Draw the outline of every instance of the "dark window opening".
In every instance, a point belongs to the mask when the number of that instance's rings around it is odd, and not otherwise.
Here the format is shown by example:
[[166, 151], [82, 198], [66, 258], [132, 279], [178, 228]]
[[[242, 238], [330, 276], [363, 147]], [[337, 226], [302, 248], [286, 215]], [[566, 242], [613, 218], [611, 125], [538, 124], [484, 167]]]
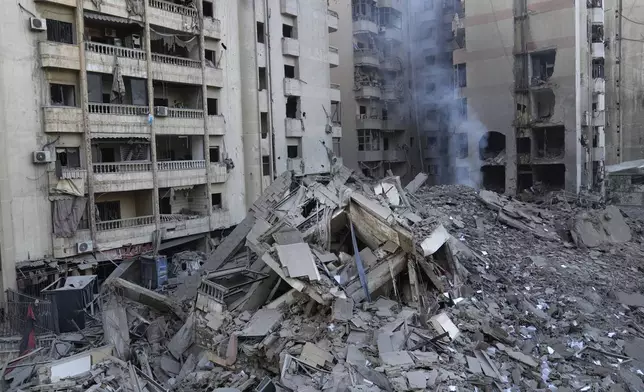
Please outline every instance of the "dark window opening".
[[426, 142], [427, 140], [427, 147], [436, 147], [438, 143], [438, 138], [435, 136], [428, 136]]
[[265, 38], [264, 23], [261, 22], [257, 22], [256, 24], [257, 38], [257, 42], [262, 44], [265, 43]]
[[414, 145], [414, 138], [412, 137], [410, 137], [410, 147], [413, 147]]
[[520, 192], [533, 186], [533, 175], [531, 166], [527, 165], [518, 165], [517, 178], [517, 187], [519, 192]]
[[287, 118], [294, 118], [292, 119], [298, 118], [299, 108], [299, 97], [297, 97], [289, 96], [288, 98], [287, 96], [286, 107], [286, 114]]
[[80, 168], [80, 155], [78, 146], [71, 148], [56, 148], [56, 159], [59, 165], [64, 168]]
[[555, 95], [553, 91], [549, 89], [534, 94], [536, 114], [536, 120], [545, 120], [549, 118], [554, 114], [555, 106]]
[[216, 67], [217, 65], [216, 55], [216, 51], [208, 49], [205, 49], [205, 53], [206, 65], [212, 67]]
[[604, 27], [603, 25], [593, 24], [592, 27], [591, 38], [593, 43], [600, 43], [604, 41]]
[[287, 147], [287, 157], [290, 158], [299, 158], [299, 147], [296, 145], [290, 145], [288, 146]]
[[332, 123], [337, 124], [341, 124], [341, 103], [339, 102], [331, 102], [331, 119]]
[[485, 166], [481, 168], [482, 180], [482, 187], [485, 189], [495, 191], [501, 193], [505, 191], [505, 166]]
[[211, 194], [211, 202], [213, 209], [221, 209], [222, 207], [222, 194], [220, 193], [215, 193]]
[[468, 109], [467, 98], [461, 98], [459, 104], [459, 113], [462, 119], [467, 119], [468, 115]]
[[[367, 109], [366, 106], [361, 106], [363, 105], [359, 106], [359, 113], [361, 118], [366, 118], [367, 113]], [[364, 116], [366, 117], [363, 117]]]
[[270, 175], [270, 157], [268, 156], [262, 156], [262, 172], [264, 176], [266, 176]]
[[214, 98], [208, 98], [207, 101], [207, 114], [210, 115], [218, 115], [218, 99]]
[[425, 57], [425, 64], [429, 66], [433, 66], [435, 64], [436, 60], [436, 56], [434, 55], [429, 55]]
[[551, 164], [549, 165], [538, 165], [534, 166], [534, 180], [541, 183], [547, 187], [545, 188], [556, 189], [563, 189], [565, 185], [565, 164]]
[[98, 217], [101, 222], [117, 220], [121, 219], [120, 201], [107, 201], [103, 202], [95, 202], [97, 213], [98, 211]]
[[388, 110], [384, 108], [382, 110], [381, 117], [382, 115], [382, 120], [386, 121], [387, 119], [388, 121]]
[[51, 19], [46, 19], [47, 31], [47, 40], [50, 41], [71, 44], [73, 44], [73, 25], [70, 23], [60, 21]]
[[459, 159], [463, 159], [467, 158], [469, 153], [468, 148], [468, 141], [467, 134], [463, 133], [459, 133], [458, 135], [457, 133], [458, 151], [458, 157]]
[[456, 82], [457, 87], [467, 87], [466, 64], [462, 63], [464, 64], [458, 64], [454, 66], [455, 71], [455, 75], [454, 75]]
[[214, 17], [214, 10], [213, 3], [210, 1], [202, 1], [203, 12], [203, 16], [206, 17]]
[[604, 60], [605, 59], [602, 58], [598, 59], [593, 59], [592, 62], [592, 74], [593, 78], [603, 78], [605, 77], [604, 70]]
[[210, 162], [215, 163], [221, 162], [220, 161], [220, 147], [218, 146], [213, 146], [215, 147], [210, 147]]
[[163, 214], [171, 214], [172, 212], [171, 202], [169, 197], [163, 197], [159, 199], [159, 205], [160, 213]]
[[383, 140], [383, 149], [384, 151], [388, 151], [389, 149], [389, 139], [388, 137], [384, 137]]
[[75, 85], [50, 84], [51, 105], [58, 106], [76, 106], [75, 99]]
[[295, 38], [294, 35], [294, 30], [293, 26], [285, 24], [282, 25], [283, 37], [290, 38]]
[[489, 132], [483, 136], [479, 142], [479, 151], [480, 159], [484, 161], [490, 159], [494, 160], [496, 158], [505, 151], [506, 144], [505, 135], [499, 132]]
[[521, 138], [517, 138], [517, 154], [529, 154], [531, 151], [531, 139], [527, 137], [523, 137]]
[[262, 91], [267, 89], [267, 77], [266, 68], [264, 67], [259, 67], [258, 71], [259, 85], [259, 90]]
[[268, 136], [269, 129], [268, 120], [268, 113], [264, 112], [260, 112], [260, 124], [261, 138], [265, 140]]
[[157, 107], [168, 107], [169, 105], [169, 99], [167, 98], [154, 98], [153, 101], [154, 106]]
[[558, 159], [563, 158], [565, 150], [565, 127], [552, 127], [550, 128], [534, 129], [535, 152], [537, 158], [554, 159]]
[[284, 73], [286, 78], [295, 78], [295, 67], [293, 66], [288, 65], [284, 65]]
[[633, 175], [630, 177], [631, 185], [643, 185], [644, 183], [644, 175]]
[[531, 55], [532, 63], [532, 85], [536, 85], [547, 82], [554, 72], [556, 55], [556, 51], [552, 50], [538, 53], [534, 53]]

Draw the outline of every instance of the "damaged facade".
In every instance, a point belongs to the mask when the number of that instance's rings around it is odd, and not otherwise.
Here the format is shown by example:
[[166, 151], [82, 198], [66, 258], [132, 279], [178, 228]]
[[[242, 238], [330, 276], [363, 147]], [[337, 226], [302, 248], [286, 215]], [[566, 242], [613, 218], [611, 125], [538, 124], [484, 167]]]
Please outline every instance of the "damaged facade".
[[330, 85], [329, 67], [337, 65], [337, 54], [329, 48], [329, 34], [337, 29], [338, 15], [328, 11], [326, 1], [269, 0], [253, 2], [136, 0], [34, 0], [7, 4], [0, 29], [6, 60], [1, 68], [3, 83], [1, 104], [0, 159], [0, 254], [3, 289], [35, 285], [44, 287], [70, 268], [85, 274], [96, 272], [97, 263], [110, 263], [197, 239], [208, 248], [208, 234], [238, 224], [251, 204], [280, 173], [290, 169], [297, 175], [330, 172], [332, 144], [341, 136], [341, 127], [330, 119], [339, 102], [337, 86]]

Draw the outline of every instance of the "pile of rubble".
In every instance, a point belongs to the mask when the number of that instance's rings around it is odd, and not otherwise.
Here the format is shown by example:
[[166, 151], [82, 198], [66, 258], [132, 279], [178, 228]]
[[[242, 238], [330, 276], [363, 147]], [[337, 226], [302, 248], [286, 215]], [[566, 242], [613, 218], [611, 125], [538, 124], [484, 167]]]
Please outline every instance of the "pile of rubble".
[[[519, 390], [644, 390], [644, 328], [644, 296], [640, 294], [641, 234], [633, 235], [619, 208], [583, 209], [563, 198], [540, 205], [525, 203], [494, 193], [460, 186], [422, 187], [427, 177], [421, 174], [404, 188], [394, 175], [374, 184], [342, 166], [335, 166], [330, 176], [295, 178], [288, 172], [273, 181], [245, 218], [210, 255], [186, 252], [173, 258], [177, 271], [167, 284], [152, 291], [137, 284], [128, 271], [136, 267], [136, 261], [121, 267], [102, 285], [102, 337], [83, 336], [82, 352], [35, 367], [38, 377], [24, 377], [11, 385], [24, 390], [161, 391], [209, 391], [219, 388], [264, 391], [283, 389], [302, 391]], [[28, 358], [6, 364], [5, 380]]]

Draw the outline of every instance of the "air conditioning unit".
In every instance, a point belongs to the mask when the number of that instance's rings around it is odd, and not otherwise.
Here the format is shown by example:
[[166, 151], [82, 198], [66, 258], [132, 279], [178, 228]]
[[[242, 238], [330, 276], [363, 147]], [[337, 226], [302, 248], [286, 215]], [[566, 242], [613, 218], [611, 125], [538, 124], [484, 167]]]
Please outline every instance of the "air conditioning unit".
[[84, 242], [79, 242], [75, 245], [77, 245], [77, 254], [87, 253], [93, 251], [93, 242], [91, 241], [86, 241]]
[[164, 106], [158, 106], [156, 107], [155, 108], [155, 112], [156, 116], [161, 117], [167, 117], [168, 115], [168, 107]]
[[109, 28], [105, 28], [104, 35], [107, 37], [117, 37], [117, 33], [116, 29]]
[[52, 161], [51, 156], [51, 152], [49, 151], [34, 151], [33, 154], [33, 162], [36, 163], [48, 163]]
[[41, 19], [32, 17], [31, 19], [30, 17], [30, 26], [31, 30], [38, 31], [45, 31], [47, 30], [47, 26], [46, 19]]

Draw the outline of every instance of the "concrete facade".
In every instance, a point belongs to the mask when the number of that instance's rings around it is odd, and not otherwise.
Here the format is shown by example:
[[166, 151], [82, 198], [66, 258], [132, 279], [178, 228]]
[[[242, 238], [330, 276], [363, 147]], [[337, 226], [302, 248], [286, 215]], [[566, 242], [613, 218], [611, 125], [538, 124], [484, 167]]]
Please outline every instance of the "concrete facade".
[[[337, 29], [338, 19], [323, 0], [202, 1], [189, 6], [163, 0], [130, 1], [120, 0], [30, 0], [6, 5], [0, 26], [0, 46], [4, 53], [0, 68], [0, 222], [0, 255], [3, 289], [16, 286], [16, 266], [29, 268], [47, 261], [62, 260], [69, 263], [123, 258], [134, 245], [146, 250], [152, 244], [210, 233], [239, 223], [262, 190], [283, 170], [293, 170], [298, 174], [324, 173], [330, 170], [334, 142], [342, 136], [342, 127], [331, 118], [333, 100], [339, 101], [338, 86], [330, 83], [330, 68], [338, 64], [338, 53], [329, 47], [329, 33]], [[81, 219], [64, 236], [54, 226], [56, 211], [84, 198], [88, 202]], [[301, 132], [288, 132], [291, 119], [299, 122]], [[36, 162], [34, 152], [42, 151], [42, 162]]]

